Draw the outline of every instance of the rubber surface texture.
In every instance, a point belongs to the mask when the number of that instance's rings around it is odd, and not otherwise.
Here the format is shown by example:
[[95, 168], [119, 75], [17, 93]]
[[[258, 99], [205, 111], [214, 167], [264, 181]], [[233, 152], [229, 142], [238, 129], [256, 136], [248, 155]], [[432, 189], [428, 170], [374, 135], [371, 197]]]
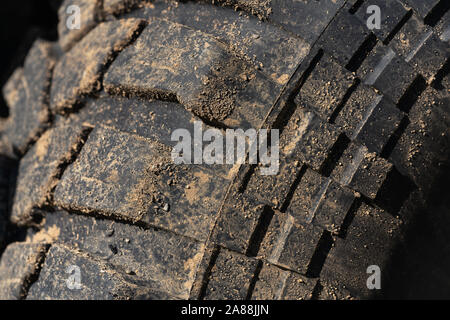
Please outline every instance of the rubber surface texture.
[[[367, 289], [368, 266], [380, 266], [383, 284], [390, 280], [389, 268], [397, 251], [408, 250], [404, 238], [419, 211], [430, 205], [437, 180], [448, 170], [449, 130], [449, 2], [434, 0], [372, 0], [382, 11], [381, 29], [370, 30], [366, 27], [368, 1], [221, 0], [209, 1], [65, 0], [60, 7], [59, 42], [35, 41], [22, 67], [16, 70], [2, 91], [11, 115], [1, 122], [0, 167], [0, 240], [4, 249], [0, 260], [0, 298], [13, 299], [364, 299], [385, 297], [383, 291]], [[194, 121], [200, 121], [205, 129], [280, 129], [280, 170], [276, 176], [261, 175], [259, 165], [175, 165], [171, 159], [171, 133], [180, 127], [194, 133]], [[66, 8], [73, 3], [81, 8], [81, 29], [68, 30]], [[79, 270], [81, 290], [74, 289], [68, 284]], [[9, 235], [17, 228], [27, 233], [21, 240]]]

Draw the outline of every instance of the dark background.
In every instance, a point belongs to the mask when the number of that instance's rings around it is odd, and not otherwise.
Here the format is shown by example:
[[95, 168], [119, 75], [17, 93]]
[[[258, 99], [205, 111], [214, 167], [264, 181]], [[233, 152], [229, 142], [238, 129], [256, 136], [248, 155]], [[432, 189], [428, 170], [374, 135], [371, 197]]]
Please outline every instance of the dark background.
[[[401, 249], [392, 262], [391, 279], [384, 287], [386, 298], [437, 299], [441, 298], [450, 299], [450, 190], [449, 186], [450, 176], [450, 170], [446, 170], [447, 174], [443, 175], [434, 188], [430, 206], [424, 211], [416, 213], [416, 222], [406, 234], [405, 244], [407, 249]], [[4, 84], [15, 69], [22, 64], [26, 54], [36, 38], [40, 37], [50, 40], [57, 40], [57, 10], [62, 0], [2, 0], [0, 4], [0, 40], [1, 44], [0, 57], [0, 88]], [[0, 117], [5, 117], [9, 114], [1, 93], [0, 96]]]
[[[0, 87], [2, 87], [16, 67], [20, 66], [23, 62], [25, 55], [35, 39], [39, 37], [50, 40], [57, 40], [56, 28], [57, 22], [57, 10], [61, 0], [1, 0], [0, 6]], [[2, 95], [0, 95], [0, 117], [5, 117], [9, 114]]]

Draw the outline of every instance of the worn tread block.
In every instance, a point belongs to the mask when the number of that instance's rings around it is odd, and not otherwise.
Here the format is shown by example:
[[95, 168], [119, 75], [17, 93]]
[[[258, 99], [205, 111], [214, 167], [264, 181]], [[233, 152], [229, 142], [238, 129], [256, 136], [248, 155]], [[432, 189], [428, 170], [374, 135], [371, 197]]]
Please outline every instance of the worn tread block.
[[353, 192], [341, 186], [329, 178], [326, 178], [313, 171], [308, 169], [302, 177], [293, 195], [292, 199], [286, 212], [294, 218], [300, 223], [317, 225], [331, 232], [338, 233], [350, 208], [355, 198]]
[[124, 133], [108, 127], [97, 127], [90, 135], [78, 158], [65, 172], [55, 191], [55, 202], [65, 208], [90, 213], [94, 212], [106, 216], [159, 227], [201, 240], [206, 239], [219, 209], [229, 178], [220, 171], [204, 166], [174, 164], [171, 158], [171, 151], [169, 147], [158, 142], [135, 135]]
[[51, 107], [54, 112], [62, 112], [72, 109], [76, 104], [80, 104], [82, 100], [85, 96], [101, 89], [101, 82], [105, 67], [109, 64], [115, 54], [120, 51], [131, 42], [144, 26], [144, 21], [135, 19], [127, 19], [101, 23], [94, 29], [59, 60], [55, 67], [52, 84], [51, 93]]
[[411, 60], [410, 62], [412, 66], [413, 66], [426, 78], [429, 83], [433, 81], [436, 74], [444, 65], [450, 56], [450, 46], [446, 43], [441, 41], [438, 36], [434, 34], [430, 34], [430, 35]]
[[312, 298], [312, 294], [318, 279], [310, 279], [295, 273], [285, 270], [269, 264], [265, 263], [264, 264], [260, 272], [251, 298], [254, 300], [309, 300]]
[[12, 205], [11, 218], [13, 222], [21, 225], [33, 222], [34, 213], [34, 209], [49, 203], [51, 197], [51, 193], [58, 180], [58, 176], [61, 172], [61, 166], [68, 162], [77, 151], [83, 141], [85, 128], [79, 125], [74, 124], [70, 120], [64, 121], [64, 120], [56, 124], [52, 129], [45, 132], [20, 161], [18, 171], [17, 182]]
[[323, 229], [311, 224], [303, 224], [297, 223], [291, 215], [279, 212], [275, 212], [265, 237], [261, 244], [258, 256], [271, 263], [306, 275], [307, 270], [323, 232]]
[[373, 0], [369, 2], [364, 2], [363, 4], [355, 14], [365, 26], [370, 15], [366, 13], [368, 6], [373, 5], [378, 5], [381, 11], [381, 28], [372, 30], [377, 36], [380, 40], [385, 41], [409, 12], [396, 0]]
[[355, 79], [354, 75], [350, 72], [342, 67], [331, 59], [328, 55], [324, 55], [320, 60], [301, 88], [295, 99], [296, 105], [306, 104], [310, 106], [322, 117], [323, 117], [327, 122], [343, 99], [348, 90], [352, 85]]
[[338, 286], [347, 290], [354, 296], [365, 298], [369, 297], [375, 290], [368, 290], [366, 283], [368, 277], [367, 268], [372, 265], [376, 265], [381, 268], [382, 276], [382, 287], [383, 285], [383, 269], [388, 262], [390, 253], [395, 249], [396, 241], [400, 237], [399, 230], [401, 224], [399, 220], [391, 216], [387, 213], [363, 204], [356, 213], [345, 239], [338, 238], [329, 253], [327, 257], [321, 273], [321, 278], [331, 283], [338, 283]]
[[52, 54], [52, 43], [38, 39], [33, 45], [26, 58], [23, 69], [22, 83], [18, 82], [18, 70], [12, 77], [11, 83], [5, 87], [6, 95], [10, 110], [10, 116], [5, 124], [4, 132], [9, 142], [18, 153], [23, 154], [30, 143], [37, 139], [38, 137], [48, 125], [49, 119], [49, 109], [48, 100], [50, 81], [52, 69], [54, 65], [54, 58]]
[[[59, 43], [63, 50], [68, 51], [72, 46], [92, 29], [94, 28], [101, 18], [101, 0], [65, 0], [61, 5], [58, 14], [59, 19], [58, 28]], [[68, 12], [69, 6], [77, 6], [79, 9], [79, 21], [80, 23], [79, 28], [74, 28], [72, 29], [67, 26], [74, 22], [75, 16], [72, 10]]]
[[363, 79], [365, 84], [374, 86], [376, 89], [380, 90], [382, 94], [391, 98], [396, 105], [413, 82], [417, 75], [413, 67], [406, 62], [394, 52], [391, 48], [380, 43], [378, 43], [365, 60], [357, 72], [358, 76]]
[[283, 85], [289, 80], [290, 76], [308, 53], [310, 46], [303, 40], [270, 23], [261, 23], [257, 18], [243, 14], [237, 14], [232, 8], [224, 8], [213, 5], [193, 2], [179, 2], [173, 3], [157, 2], [138, 10], [131, 12], [129, 16], [145, 19], [152, 17], [163, 17], [169, 20], [208, 34], [225, 43], [233, 51], [250, 62], [274, 82]]
[[393, 167], [393, 165], [386, 160], [377, 156], [375, 153], [370, 153], [366, 147], [357, 143], [352, 143], [346, 150], [339, 161], [332, 174], [332, 178], [341, 184], [361, 193], [366, 196], [372, 199], [376, 198], [377, 194]]
[[250, 76], [247, 85], [244, 90], [237, 92], [236, 97], [235, 106], [231, 115], [224, 119], [223, 124], [227, 127], [246, 130], [250, 128], [259, 128], [275, 103], [281, 92], [283, 87], [279, 83], [275, 83], [266, 77], [259, 72], [257, 72], [255, 76]]
[[[32, 300], [50, 300], [54, 299], [73, 300], [114, 300], [119, 299], [123, 300], [136, 299], [169, 299], [173, 297], [164, 293], [146, 286], [140, 283], [133, 283], [132, 279], [125, 274], [112, 268], [108, 264], [90, 257], [84, 253], [70, 249], [62, 245], [53, 244], [48, 253], [38, 279], [31, 287], [28, 294], [27, 299]], [[81, 273], [80, 281], [81, 289], [70, 289], [67, 285], [67, 280], [70, 275], [65, 271], [71, 266], [77, 266]]]
[[348, 64], [350, 60], [371, 33], [369, 29], [363, 24], [353, 15], [352, 15], [346, 10], [341, 10], [331, 22], [319, 39], [317, 46], [322, 48], [342, 65], [344, 66]]
[[205, 293], [204, 300], [228, 300], [228, 299], [243, 300], [247, 298], [249, 288], [257, 267], [258, 261], [254, 259], [233, 252], [225, 249], [220, 249], [219, 254], [211, 271]]
[[418, 186], [425, 190], [429, 189], [434, 181], [441, 173], [441, 168], [448, 156], [448, 149], [450, 145], [449, 136], [450, 115], [448, 110], [449, 102], [449, 94], [442, 91], [437, 91], [430, 87], [428, 87], [421, 96], [412, 108], [409, 114], [410, 122], [404, 133], [402, 134], [391, 155], [390, 160], [402, 174], [409, 177]]
[[[243, 60], [236, 57], [228, 52], [223, 44], [203, 33], [172, 22], [151, 18], [148, 26], [134, 44], [123, 51], [113, 63], [106, 75], [104, 81], [106, 90], [111, 94], [134, 96], [134, 95], [171, 101], [176, 100], [199, 117], [213, 123], [222, 123], [231, 127], [258, 127], [268, 112], [277, 96], [277, 92], [282, 88], [267, 79]], [[260, 95], [261, 92], [268, 92], [264, 95]], [[228, 86], [223, 86], [224, 81]]]
[[343, 6], [345, 1], [341, 0], [328, 0], [324, 1], [306, 0], [302, 1], [290, 0], [271, 0], [271, 6], [272, 12], [269, 18], [269, 20], [281, 25], [281, 26], [303, 38], [310, 43], [314, 43], [328, 24], [334, 17], [337, 11]]
[[116, 270], [121, 270], [140, 281], [149, 283], [151, 287], [167, 294], [185, 299], [189, 297], [189, 293], [192, 286], [197, 268], [203, 255], [204, 247], [202, 243], [161, 230], [156, 230], [152, 228], [145, 230], [141, 228], [115, 222], [77, 215], [70, 215], [63, 211], [46, 214], [45, 229], [34, 235], [34, 239], [43, 239], [55, 237], [54, 241], [90, 254], [115, 266]]
[[37, 273], [41, 266], [42, 261], [48, 248], [47, 244], [20, 242], [16, 242], [8, 245], [1, 257], [0, 264], [0, 299], [5, 300], [13, 300], [25, 298], [27, 288], [30, 283], [32, 277]]
[[314, 112], [310, 111], [302, 104], [296, 110], [290, 119], [287, 125], [284, 129], [280, 137], [280, 153], [289, 159], [285, 162], [298, 160], [310, 166], [315, 170], [319, 171], [326, 160], [341, 133], [339, 129], [333, 125], [325, 122], [318, 117]]

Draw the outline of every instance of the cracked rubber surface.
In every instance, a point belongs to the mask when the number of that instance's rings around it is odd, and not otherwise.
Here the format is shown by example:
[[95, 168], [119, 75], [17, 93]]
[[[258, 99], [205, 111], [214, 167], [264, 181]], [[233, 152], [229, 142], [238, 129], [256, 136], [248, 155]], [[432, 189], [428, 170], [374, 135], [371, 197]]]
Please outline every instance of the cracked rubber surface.
[[[442, 0], [373, 0], [386, 13], [379, 30], [369, 31], [365, 25], [367, 1], [223, 0], [219, 1], [125, 0], [85, 1], [64, 1], [59, 11], [58, 42], [37, 40], [22, 66], [15, 71], [2, 91], [10, 110], [9, 119], [1, 120], [0, 159], [0, 299], [364, 299], [385, 297], [383, 292], [367, 290], [367, 266], [378, 265], [383, 271], [383, 281], [390, 280], [390, 267], [398, 252], [405, 249], [405, 236], [415, 220], [416, 212], [430, 205], [436, 192], [436, 182], [448, 168], [450, 146], [448, 8]], [[233, 165], [173, 164], [171, 132], [181, 127], [195, 135], [195, 123], [201, 123], [203, 129], [280, 129], [280, 170], [276, 176], [261, 175], [261, 166], [252, 164]], [[82, 10], [80, 30], [68, 30], [65, 23], [69, 4], [79, 5]], [[81, 289], [71, 289], [67, 281], [70, 267], [80, 268]], [[26, 235], [20, 239], [12, 239], [10, 234], [19, 227]]]

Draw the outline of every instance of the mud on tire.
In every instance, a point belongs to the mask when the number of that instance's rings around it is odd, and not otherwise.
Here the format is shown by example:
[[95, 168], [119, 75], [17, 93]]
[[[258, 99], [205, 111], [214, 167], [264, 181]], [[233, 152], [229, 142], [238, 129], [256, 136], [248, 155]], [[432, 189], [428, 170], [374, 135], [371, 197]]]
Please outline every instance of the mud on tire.
[[[367, 290], [367, 266], [378, 265], [388, 280], [391, 255], [404, 245], [403, 238], [416, 213], [427, 206], [436, 181], [448, 165], [449, 131], [449, 44], [449, 17], [447, 1], [430, 0], [370, 1], [384, 12], [380, 30], [367, 30], [366, 1], [265, 1], [209, 1], [65, 0], [60, 7], [59, 41], [36, 40], [23, 65], [16, 70], [2, 90], [11, 115], [1, 122], [0, 239], [5, 246], [0, 261], [0, 297], [10, 299], [342, 299], [382, 297], [383, 292]], [[259, 175], [259, 165], [174, 165], [170, 158], [171, 132], [178, 128], [193, 130], [193, 121], [201, 121], [205, 128], [232, 129], [264, 128], [280, 130], [280, 170], [278, 176]], [[81, 29], [68, 30], [66, 7], [73, 4], [81, 8]], [[82, 290], [70, 290], [66, 285], [68, 266], [80, 266]], [[26, 237], [18, 241], [6, 235], [16, 227], [26, 231]]]

